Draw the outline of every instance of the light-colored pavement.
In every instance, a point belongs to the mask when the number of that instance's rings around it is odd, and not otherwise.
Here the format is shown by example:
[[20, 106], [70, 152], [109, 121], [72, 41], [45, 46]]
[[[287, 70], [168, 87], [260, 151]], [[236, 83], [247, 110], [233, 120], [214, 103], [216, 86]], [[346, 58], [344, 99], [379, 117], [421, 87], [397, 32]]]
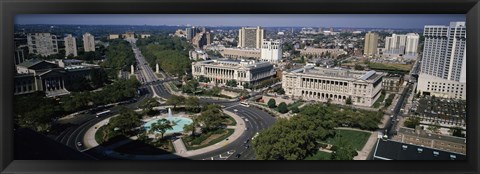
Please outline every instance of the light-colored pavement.
[[[229, 126], [226, 128], [234, 129], [234, 133], [228, 137], [228, 140], [223, 140], [213, 145], [203, 148], [195, 150], [188, 151], [185, 146], [182, 140], [178, 139], [173, 142], [174, 147], [176, 152], [174, 154], [160, 155], [132, 155], [124, 154], [113, 151], [109, 151], [108, 155], [118, 159], [132, 159], [143, 160], [166, 159], [171, 159], [179, 157], [186, 157], [198, 155], [205, 153], [207, 153], [222, 147], [238, 139], [245, 131], [245, 124], [244, 120], [234, 113], [226, 110], [222, 110], [227, 114], [231, 116], [235, 119], [237, 125], [233, 126]], [[85, 134], [83, 141], [84, 141], [84, 146], [88, 149], [99, 146], [98, 142], [95, 139], [95, 134], [98, 129], [102, 126], [108, 123], [110, 117], [99, 122], [93, 126], [89, 128]], [[127, 140], [125, 141], [119, 142], [109, 147], [109, 149], [114, 149], [114, 146], [119, 146], [127, 143], [131, 140]], [[131, 142], [136, 138], [133, 136]]]

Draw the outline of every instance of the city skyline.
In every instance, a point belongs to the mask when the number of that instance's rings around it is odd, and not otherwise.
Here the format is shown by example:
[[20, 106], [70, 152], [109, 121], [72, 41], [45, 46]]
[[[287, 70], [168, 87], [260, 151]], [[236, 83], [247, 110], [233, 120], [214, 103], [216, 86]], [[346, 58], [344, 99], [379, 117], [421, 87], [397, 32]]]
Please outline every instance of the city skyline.
[[422, 28], [426, 25], [443, 25], [452, 21], [466, 21], [465, 15], [461, 14], [240, 14], [219, 15], [211, 14], [198, 14], [194, 15], [190, 14], [24, 14], [15, 16], [15, 24], [39, 24], [62, 25], [146, 25], [153, 26], [158, 25], [181, 26], [187, 25], [198, 26], [252, 26], [275, 27], [339, 27], [362, 28], [403, 28], [405, 29]]

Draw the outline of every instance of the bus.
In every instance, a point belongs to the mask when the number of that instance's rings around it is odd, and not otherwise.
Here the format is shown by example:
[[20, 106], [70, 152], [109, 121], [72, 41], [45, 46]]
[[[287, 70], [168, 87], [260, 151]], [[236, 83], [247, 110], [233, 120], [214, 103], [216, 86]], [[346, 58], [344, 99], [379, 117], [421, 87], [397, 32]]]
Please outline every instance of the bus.
[[243, 101], [239, 103], [242, 104], [240, 105], [247, 107], [249, 107], [249, 103], [245, 101]]
[[112, 112], [109, 110], [105, 110], [107, 111], [103, 111], [96, 114], [96, 117], [100, 117], [105, 116], [110, 114]]

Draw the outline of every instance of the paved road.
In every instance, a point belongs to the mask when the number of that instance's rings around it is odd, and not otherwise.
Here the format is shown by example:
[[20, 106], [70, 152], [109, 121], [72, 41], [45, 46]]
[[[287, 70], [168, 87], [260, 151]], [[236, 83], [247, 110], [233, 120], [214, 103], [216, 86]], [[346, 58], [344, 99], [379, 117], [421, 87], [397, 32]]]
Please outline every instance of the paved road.
[[[251, 138], [259, 131], [267, 128], [275, 123], [276, 119], [266, 112], [257, 108], [241, 106], [239, 101], [234, 101], [207, 99], [201, 98], [200, 103], [212, 103], [223, 105], [227, 110], [235, 113], [245, 119], [247, 129], [246, 133], [242, 135], [242, 137], [230, 143], [219, 149], [201, 155], [193, 156], [192, 159], [244, 159], [256, 159], [251, 144]], [[140, 97], [137, 102], [131, 104], [125, 105], [127, 108], [134, 109], [138, 108], [139, 103], [148, 98], [155, 96], [159, 96], [163, 98], [167, 98], [171, 96], [169, 92], [165, 87], [163, 83], [174, 79], [163, 74], [165, 78], [164, 80], [159, 80], [153, 71], [146, 62], [140, 51], [133, 42], [131, 42], [137, 61], [140, 73], [137, 73], [143, 85], [142, 88], [146, 89], [148, 92]], [[64, 131], [54, 139], [74, 149], [81, 151], [89, 150], [81, 146], [77, 146], [77, 142], [82, 142], [86, 131], [92, 126], [104, 119], [105, 118], [96, 118], [93, 112], [92, 114], [83, 114], [67, 120], [67, 122], [74, 125], [64, 130]], [[116, 106], [111, 108], [104, 108], [103, 110], [109, 109], [111, 112], [110, 116], [118, 114], [120, 107]], [[240, 154], [240, 158], [235, 158], [235, 154]], [[249, 143], [244, 143], [247, 139]], [[249, 149], [245, 147], [249, 145]]]

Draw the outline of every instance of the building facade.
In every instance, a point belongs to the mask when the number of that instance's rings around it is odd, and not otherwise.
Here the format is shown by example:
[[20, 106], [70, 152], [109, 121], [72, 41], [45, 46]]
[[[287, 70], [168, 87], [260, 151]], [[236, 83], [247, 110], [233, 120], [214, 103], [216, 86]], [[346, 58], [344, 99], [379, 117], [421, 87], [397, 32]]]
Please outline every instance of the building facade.
[[269, 62], [276, 63], [280, 62], [282, 58], [282, 41], [280, 40], [268, 40], [264, 39], [262, 43], [261, 52], [261, 58], [260, 60]]
[[85, 52], [89, 52], [93, 51], [93, 52], [95, 51], [95, 47], [94, 36], [89, 33], [85, 33], [83, 36], [84, 50]]
[[436, 26], [428, 25], [424, 27], [424, 34], [425, 38], [422, 62], [417, 89], [426, 94], [432, 94], [436, 96], [441, 96], [451, 98], [457, 98], [465, 99], [466, 87], [466, 27], [465, 22], [451, 22], [449, 26]]
[[333, 103], [341, 104], [345, 104], [348, 98], [350, 98], [353, 105], [371, 107], [381, 94], [383, 74], [373, 71], [355, 71], [336, 68], [332, 69], [328, 68], [322, 68], [310, 66], [306, 66], [306, 67], [283, 73], [282, 86], [285, 91], [285, 94], [288, 95], [301, 98], [305, 100], [312, 100], [325, 102], [330, 101]]
[[49, 33], [38, 33], [30, 34], [30, 32], [27, 36], [27, 44], [29, 49], [29, 53], [31, 54], [35, 54], [43, 56], [47, 56], [59, 53], [57, 40], [57, 36], [53, 35]]
[[300, 51], [300, 55], [304, 55], [306, 56], [310, 55], [316, 57], [325, 57], [328, 55], [333, 58], [335, 58], [341, 55], [346, 55], [347, 53], [345, 50], [341, 49], [327, 49], [321, 48], [307, 47], [303, 49], [298, 50]]
[[410, 33], [402, 35], [396, 34], [392, 34], [392, 36], [388, 37], [385, 38], [385, 49], [383, 50], [383, 54], [386, 54], [401, 55], [405, 57], [409, 57], [416, 58], [418, 50], [419, 35], [416, 33]]
[[391, 92], [396, 93], [400, 92], [401, 85], [402, 85], [404, 81], [402, 75], [395, 75], [389, 74], [385, 76], [384, 75], [382, 82], [383, 90], [388, 91], [386, 92]]
[[273, 65], [268, 62], [244, 61], [238, 61], [230, 60], [224, 59], [226, 60], [211, 60], [196, 62], [192, 62], [192, 75], [198, 79], [201, 75], [211, 81], [209, 82], [215, 83], [226, 84], [230, 80], [235, 80], [238, 86], [242, 86], [245, 84], [255, 85], [260, 83], [263, 80], [271, 78], [275, 75], [275, 71]]
[[233, 48], [224, 48], [222, 52], [221, 51], [222, 56], [226, 58], [239, 59], [248, 59], [252, 58], [255, 59], [260, 59], [261, 57], [261, 50], [259, 49], [251, 49]]
[[239, 31], [239, 36], [238, 47], [243, 48], [253, 48], [260, 49], [264, 38], [264, 29], [258, 26], [255, 28], [242, 27]]
[[368, 32], [365, 36], [364, 49], [364, 55], [368, 57], [373, 57], [377, 54], [378, 42], [378, 37], [379, 37], [377, 33]]
[[77, 53], [76, 38], [74, 37], [70, 34], [68, 34], [67, 37], [64, 38], [65, 46], [65, 55], [66, 57], [70, 55], [77, 56], [78, 56]]

